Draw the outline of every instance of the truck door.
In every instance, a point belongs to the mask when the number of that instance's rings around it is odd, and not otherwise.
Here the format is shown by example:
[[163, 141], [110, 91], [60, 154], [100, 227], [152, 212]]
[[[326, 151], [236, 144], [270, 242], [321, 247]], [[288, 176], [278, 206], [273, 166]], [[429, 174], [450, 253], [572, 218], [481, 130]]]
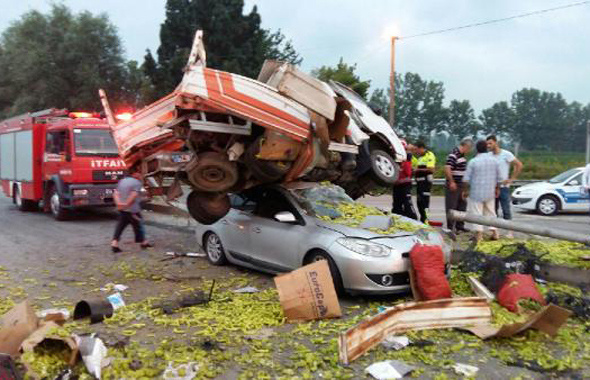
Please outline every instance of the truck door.
[[45, 179], [49, 179], [52, 175], [71, 176], [71, 139], [67, 130], [51, 130], [46, 133], [44, 156], [44, 170], [43, 174]]

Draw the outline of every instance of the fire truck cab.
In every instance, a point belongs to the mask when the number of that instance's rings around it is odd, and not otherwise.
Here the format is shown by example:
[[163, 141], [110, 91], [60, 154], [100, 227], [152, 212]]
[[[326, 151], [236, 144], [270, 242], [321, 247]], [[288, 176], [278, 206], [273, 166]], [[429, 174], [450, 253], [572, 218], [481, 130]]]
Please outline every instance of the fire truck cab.
[[119, 159], [118, 149], [111, 135], [108, 123], [96, 114], [55, 109], [46, 110], [17, 116], [0, 122], [0, 179], [3, 191], [23, 211], [37, 210], [40, 200], [45, 211], [50, 211], [57, 220], [66, 220], [69, 211], [76, 208], [114, 205], [113, 194], [117, 181], [125, 175], [125, 163]]

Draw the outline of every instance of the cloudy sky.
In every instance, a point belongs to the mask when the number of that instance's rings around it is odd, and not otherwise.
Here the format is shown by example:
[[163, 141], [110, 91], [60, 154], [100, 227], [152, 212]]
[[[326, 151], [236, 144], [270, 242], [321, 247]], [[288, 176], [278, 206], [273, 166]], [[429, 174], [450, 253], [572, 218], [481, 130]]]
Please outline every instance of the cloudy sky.
[[[396, 51], [396, 67], [398, 72], [415, 71], [425, 78], [445, 82], [447, 99], [469, 99], [478, 111], [500, 100], [508, 100], [513, 92], [524, 87], [535, 87], [543, 90], [560, 92], [570, 101], [590, 102], [590, 22], [590, 4], [548, 13], [454, 32], [398, 41]], [[263, 20], [263, 27], [274, 30], [279, 29], [291, 40], [304, 59], [302, 68], [307, 71], [322, 65], [335, 65], [342, 56], [347, 63], [357, 63], [360, 77], [371, 80], [372, 88], [387, 87], [389, 72], [389, 44], [385, 30], [395, 30], [398, 35], [406, 36], [570, 4], [581, 0], [387, 0], [299, 0], [295, 1], [275, 0], [246, 0], [246, 11], [256, 4]], [[76, 11], [88, 10], [94, 13], [106, 12], [118, 28], [129, 59], [142, 60], [146, 47], [155, 50], [159, 44], [159, 27], [164, 18], [164, 0], [67, 0], [63, 2]], [[48, 11], [50, 0], [0, 0], [0, 32], [25, 12], [34, 9]]]

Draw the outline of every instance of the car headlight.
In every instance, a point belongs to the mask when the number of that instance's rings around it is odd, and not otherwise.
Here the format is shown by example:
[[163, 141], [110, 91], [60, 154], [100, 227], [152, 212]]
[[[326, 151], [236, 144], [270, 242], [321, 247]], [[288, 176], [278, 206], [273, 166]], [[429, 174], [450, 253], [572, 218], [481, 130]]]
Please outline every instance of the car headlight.
[[378, 257], [384, 257], [388, 256], [392, 253], [392, 249], [389, 247], [369, 241], [369, 240], [358, 238], [340, 238], [335, 241], [344, 247], [356, 253], [369, 256]]
[[535, 192], [534, 190], [530, 189], [526, 189], [522, 190], [516, 190], [514, 194], [516, 195], [523, 196], [530, 196], [534, 194]]

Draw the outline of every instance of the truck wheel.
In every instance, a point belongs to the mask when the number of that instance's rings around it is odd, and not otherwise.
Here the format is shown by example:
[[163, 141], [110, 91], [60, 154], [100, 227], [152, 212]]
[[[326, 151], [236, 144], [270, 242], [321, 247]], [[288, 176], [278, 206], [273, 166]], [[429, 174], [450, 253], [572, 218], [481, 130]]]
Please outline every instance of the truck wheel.
[[370, 152], [371, 173], [374, 180], [380, 185], [385, 186], [392, 186], [398, 178], [400, 170], [399, 166], [388, 153], [380, 149], [375, 149]]
[[213, 152], [206, 152], [199, 155], [194, 162], [188, 164], [186, 170], [189, 182], [198, 190], [209, 192], [223, 192], [228, 191], [231, 187], [235, 185], [239, 177], [236, 162], [230, 162], [224, 154]]
[[275, 182], [282, 178], [291, 168], [293, 162], [285, 161], [281, 161], [261, 160], [257, 158], [263, 138], [261, 135], [252, 143], [247, 148], [244, 155], [244, 161], [253, 176], [258, 180], [264, 183]]
[[20, 211], [33, 211], [37, 210], [38, 206], [38, 202], [33, 201], [31, 200], [23, 199], [17, 186], [15, 186], [13, 190], [13, 203], [18, 207]]
[[61, 221], [68, 219], [68, 211], [62, 207], [61, 203], [61, 199], [55, 188], [56, 187], [52, 187], [50, 191], [49, 197], [48, 197], [50, 205], [50, 210], [53, 216], [56, 220]]
[[228, 194], [209, 193], [196, 191], [192, 191], [187, 198], [187, 208], [191, 216], [198, 222], [205, 225], [213, 224], [226, 215], [230, 209], [230, 200]]
[[356, 181], [339, 184], [352, 199], [355, 200], [370, 192], [372, 190], [378, 186], [372, 179], [368, 172], [367, 174], [361, 175]]

